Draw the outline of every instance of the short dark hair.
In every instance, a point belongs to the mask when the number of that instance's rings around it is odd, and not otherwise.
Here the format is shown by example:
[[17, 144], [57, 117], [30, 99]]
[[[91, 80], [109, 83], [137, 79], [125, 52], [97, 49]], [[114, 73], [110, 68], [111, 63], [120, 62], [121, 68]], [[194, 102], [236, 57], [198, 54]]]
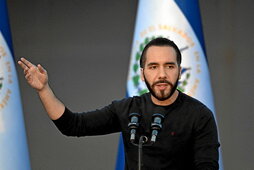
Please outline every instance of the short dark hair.
[[181, 53], [179, 49], [176, 44], [172, 41], [166, 38], [158, 37], [160, 38], [156, 38], [150, 41], [144, 48], [141, 55], [140, 62], [140, 68], [144, 68], [144, 66], [146, 59], [146, 53], [149, 47], [154, 46], [166, 46], [173, 47], [176, 53], [177, 60], [177, 64], [180, 66], [182, 58], [181, 55]]

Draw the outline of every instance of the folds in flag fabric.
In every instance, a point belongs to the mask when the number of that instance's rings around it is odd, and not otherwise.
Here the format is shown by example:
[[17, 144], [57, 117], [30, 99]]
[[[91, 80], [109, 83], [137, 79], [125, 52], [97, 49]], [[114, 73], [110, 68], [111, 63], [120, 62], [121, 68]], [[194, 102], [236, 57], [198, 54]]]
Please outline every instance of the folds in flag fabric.
[[[157, 37], [164, 37], [174, 41], [180, 49], [182, 54], [182, 75], [178, 85], [178, 89], [187, 94], [201, 101], [202, 102], [215, 113], [211, 86], [208, 67], [206, 58], [202, 28], [198, 0], [139, 0], [137, 16], [130, 62], [127, 86], [127, 95], [130, 96], [140, 95], [148, 91], [145, 84], [141, 81], [140, 76], [139, 60], [144, 46], [151, 40]], [[123, 144], [120, 139], [119, 145], [118, 158], [116, 166], [117, 170], [124, 170], [124, 157]], [[220, 153], [220, 170], [223, 170], [221, 155]]]
[[27, 144], [23, 117], [17, 78], [15, 67], [14, 60], [12, 56], [11, 39], [7, 13], [7, 5], [5, 0], [0, 0], [0, 170], [29, 170], [30, 168], [28, 149]]

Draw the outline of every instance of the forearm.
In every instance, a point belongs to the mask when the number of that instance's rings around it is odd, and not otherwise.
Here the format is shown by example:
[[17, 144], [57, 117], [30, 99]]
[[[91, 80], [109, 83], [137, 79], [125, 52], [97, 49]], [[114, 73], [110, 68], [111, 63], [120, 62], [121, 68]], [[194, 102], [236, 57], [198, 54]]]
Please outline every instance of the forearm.
[[48, 114], [49, 117], [53, 120], [55, 120], [61, 117], [64, 112], [65, 108], [64, 104], [55, 96], [52, 90], [49, 86], [48, 83], [42, 90], [38, 91], [38, 94], [45, 109]]
[[58, 119], [53, 121], [57, 127], [64, 135], [71, 136], [86, 136], [103, 135], [111, 133], [118, 132], [121, 130], [121, 125], [120, 127], [118, 116], [117, 118], [116, 113], [113, 104], [112, 104], [102, 108], [87, 112], [73, 112], [71, 111], [67, 108], [65, 108], [63, 115]]

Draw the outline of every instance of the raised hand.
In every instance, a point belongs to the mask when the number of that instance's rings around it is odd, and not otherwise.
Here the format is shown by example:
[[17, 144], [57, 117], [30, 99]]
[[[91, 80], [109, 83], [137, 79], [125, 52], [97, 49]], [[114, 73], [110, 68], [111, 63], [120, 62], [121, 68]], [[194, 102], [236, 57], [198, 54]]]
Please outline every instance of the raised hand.
[[19, 62], [18, 60], [18, 63], [24, 71], [24, 74], [27, 81], [29, 85], [38, 91], [41, 91], [48, 83], [48, 78], [47, 71], [39, 64], [36, 66], [24, 58], [21, 58]]

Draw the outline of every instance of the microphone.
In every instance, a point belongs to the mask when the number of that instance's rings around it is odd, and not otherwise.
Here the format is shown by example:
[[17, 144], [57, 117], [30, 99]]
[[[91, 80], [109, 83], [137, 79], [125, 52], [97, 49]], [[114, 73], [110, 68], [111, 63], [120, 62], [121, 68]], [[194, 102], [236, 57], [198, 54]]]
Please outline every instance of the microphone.
[[138, 113], [131, 113], [129, 114], [130, 124], [129, 122], [128, 127], [130, 130], [130, 141], [133, 142], [135, 141], [136, 129], [138, 128], [139, 124], [139, 120], [140, 114]]
[[162, 122], [164, 118], [164, 117], [163, 115], [159, 113], [156, 113], [152, 115], [153, 122], [151, 124], [152, 133], [151, 142], [154, 143], [155, 143], [156, 139], [157, 136], [159, 131], [161, 130], [162, 126]]

